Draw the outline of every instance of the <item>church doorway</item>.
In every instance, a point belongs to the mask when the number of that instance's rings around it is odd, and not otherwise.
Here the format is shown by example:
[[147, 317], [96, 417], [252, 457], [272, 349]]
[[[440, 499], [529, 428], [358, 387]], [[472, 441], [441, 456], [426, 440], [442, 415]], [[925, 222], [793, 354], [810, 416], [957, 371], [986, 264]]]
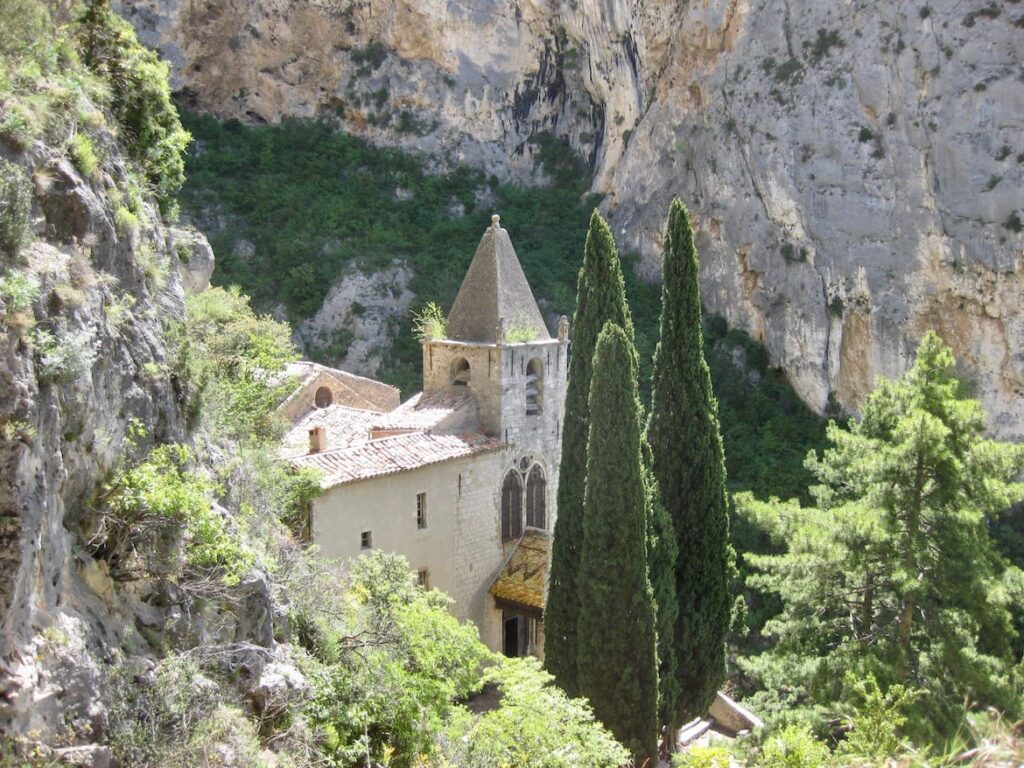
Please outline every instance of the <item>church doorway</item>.
[[510, 616], [506, 611], [503, 620], [503, 652], [505, 656], [512, 657], [516, 657], [523, 655], [520, 650], [522, 646], [521, 638], [523, 621], [521, 616], [516, 615]]
[[531, 611], [507, 608], [502, 610], [502, 653], [509, 657], [521, 657], [530, 655], [542, 657], [542, 620]]

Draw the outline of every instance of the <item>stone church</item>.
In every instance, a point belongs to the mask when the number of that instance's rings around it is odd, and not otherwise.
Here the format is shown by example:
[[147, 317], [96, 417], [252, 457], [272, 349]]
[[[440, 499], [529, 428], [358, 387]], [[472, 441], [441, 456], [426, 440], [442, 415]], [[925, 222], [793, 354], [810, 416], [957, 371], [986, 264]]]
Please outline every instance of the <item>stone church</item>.
[[453, 613], [476, 623], [487, 646], [510, 655], [543, 654], [543, 610], [561, 450], [561, 425], [567, 381], [568, 322], [562, 317], [556, 338], [551, 338], [508, 235], [496, 215], [481, 240], [447, 320], [446, 336], [423, 341], [423, 391], [400, 404], [398, 390], [382, 383], [311, 363], [296, 363], [290, 371], [300, 383], [281, 408], [292, 425], [282, 446], [282, 456], [296, 465], [321, 469], [323, 493], [310, 507], [307, 535], [324, 556], [343, 560], [376, 549], [405, 555], [423, 585], [444, 591], [454, 599]]

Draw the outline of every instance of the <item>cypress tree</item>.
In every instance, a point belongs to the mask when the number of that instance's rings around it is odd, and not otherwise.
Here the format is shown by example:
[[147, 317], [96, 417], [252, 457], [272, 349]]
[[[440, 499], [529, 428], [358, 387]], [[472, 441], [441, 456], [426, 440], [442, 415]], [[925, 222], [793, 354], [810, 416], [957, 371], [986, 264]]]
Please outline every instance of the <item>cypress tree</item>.
[[675, 573], [679, 615], [674, 639], [679, 695], [673, 726], [705, 713], [725, 677], [725, 638], [730, 618], [730, 585], [733, 561], [729, 538], [723, 449], [709, 369], [704, 359], [697, 259], [688, 213], [680, 200], [672, 200], [664, 240], [661, 334], [655, 355], [651, 412], [647, 432], [653, 456], [653, 468], [664, 504], [674, 527], [678, 548]]
[[672, 522], [661, 499], [657, 482], [653, 474], [651, 450], [645, 438], [642, 444], [650, 514], [648, 533], [648, 570], [656, 606], [657, 647], [659, 689], [658, 702], [658, 724], [670, 729], [675, 720], [675, 713], [679, 698], [679, 682], [676, 675], [676, 661], [674, 640], [675, 626], [679, 612], [676, 590], [675, 571], [678, 547]]
[[658, 691], [655, 604], [648, 572], [649, 491], [641, 450], [641, 413], [638, 399], [636, 353], [625, 331], [610, 321], [598, 337], [593, 362], [594, 374], [591, 385], [582, 545], [579, 564], [578, 679], [580, 693], [589, 699], [596, 715], [634, 755], [638, 766], [657, 753]]
[[592, 363], [597, 337], [606, 322], [612, 321], [623, 329], [632, 345], [633, 327], [625, 296], [625, 287], [618, 255], [611, 230], [595, 208], [591, 216], [578, 283], [577, 300], [572, 327], [572, 340], [562, 437], [562, 449], [548, 594], [545, 607], [545, 666], [565, 692], [574, 696], [578, 694], [576, 663], [578, 658], [577, 631], [579, 602], [577, 579], [582, 528], [587, 455], [588, 423], [588, 400], [591, 383]]

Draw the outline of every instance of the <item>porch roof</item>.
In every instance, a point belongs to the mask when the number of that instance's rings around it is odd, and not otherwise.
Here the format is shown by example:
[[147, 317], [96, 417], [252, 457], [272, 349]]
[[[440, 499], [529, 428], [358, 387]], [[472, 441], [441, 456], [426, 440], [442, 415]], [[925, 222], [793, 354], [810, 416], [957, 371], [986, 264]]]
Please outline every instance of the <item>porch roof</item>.
[[546, 533], [528, 529], [523, 536], [490, 589], [490, 593], [499, 601], [543, 611], [545, 599], [545, 590], [549, 556], [550, 540]]

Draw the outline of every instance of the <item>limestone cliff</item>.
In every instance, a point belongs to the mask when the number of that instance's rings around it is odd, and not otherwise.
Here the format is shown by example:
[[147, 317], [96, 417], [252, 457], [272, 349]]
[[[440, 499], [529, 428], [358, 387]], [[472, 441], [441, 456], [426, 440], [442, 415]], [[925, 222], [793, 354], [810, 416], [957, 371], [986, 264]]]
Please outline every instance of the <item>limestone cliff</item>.
[[[175, 579], [119, 572], [100, 553], [104, 485], [122, 464], [128, 434], [140, 452], [158, 443], [186, 441], [189, 406], [195, 387], [178, 364], [171, 338], [184, 317], [184, 294], [208, 286], [213, 255], [202, 234], [167, 224], [124, 150], [121, 136], [103, 102], [91, 100], [102, 89], [59, 90], [69, 83], [93, 82], [74, 70], [65, 80], [36, 68], [29, 97], [46, 120], [37, 130], [31, 122], [5, 122], [0, 136], [0, 753], [18, 763], [11, 745], [25, 746], [43, 764], [110, 765], [110, 750], [100, 744], [108, 737], [111, 661], [129, 659], [151, 666], [166, 648], [245, 641], [259, 646], [269, 656], [272, 605], [267, 578], [254, 571], [231, 591], [228, 605], [218, 596], [199, 602], [185, 594]], [[5, 115], [20, 114], [24, 91], [3, 93]], [[138, 547], [134, 553], [143, 564], [156, 554]], [[165, 537], [180, 544], [180, 525]]]
[[286, 115], [329, 116], [349, 131], [426, 152], [442, 165], [462, 160], [507, 178], [531, 175], [533, 137], [545, 130], [566, 137], [589, 162], [622, 246], [640, 251], [645, 275], [656, 277], [660, 228], [669, 199], [677, 194], [691, 205], [698, 228], [706, 306], [761, 339], [803, 397], [821, 411], [831, 397], [855, 409], [877, 375], [902, 373], [924, 328], [936, 327], [953, 347], [986, 407], [993, 431], [1004, 436], [1024, 437], [1024, 320], [1019, 309], [1024, 265], [1024, 82], [1023, 8], [1014, 0], [967, 4], [946, 0], [896, 5], [857, 0], [648, 0], [582, 0], [574, 3], [420, 0], [288, 3], [283, 0], [145, 0], [120, 5], [144, 39], [174, 64], [175, 86], [188, 104], [224, 117], [273, 122]]

